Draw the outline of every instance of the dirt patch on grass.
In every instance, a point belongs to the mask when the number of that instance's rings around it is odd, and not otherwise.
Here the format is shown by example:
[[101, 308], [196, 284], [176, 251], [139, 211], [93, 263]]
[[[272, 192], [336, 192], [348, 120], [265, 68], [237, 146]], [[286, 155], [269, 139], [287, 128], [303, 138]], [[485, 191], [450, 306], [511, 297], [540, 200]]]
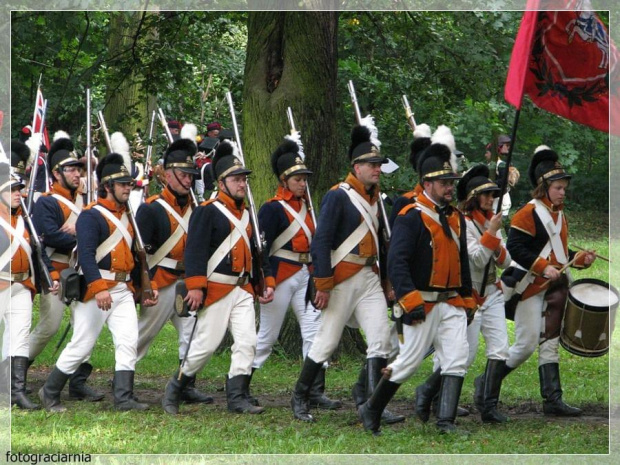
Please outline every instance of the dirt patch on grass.
[[[504, 404], [500, 402], [499, 410], [510, 417], [512, 421], [543, 419], [550, 422], [582, 422], [598, 424], [609, 424], [609, 406], [605, 404], [595, 403], [582, 404], [583, 415], [579, 417], [562, 417], [544, 416], [542, 410], [542, 401], [537, 399], [516, 404]], [[159, 407], [168, 377], [145, 377], [136, 374], [134, 393], [140, 401], [152, 405], [154, 409]], [[105, 398], [102, 403], [113, 403], [111, 388], [112, 373], [93, 373], [89, 380], [89, 385], [105, 394]], [[224, 388], [224, 379], [219, 383], [207, 383], [199, 378], [197, 384], [199, 389], [214, 398], [215, 405], [225, 408], [226, 404], [226, 396]], [[290, 409], [290, 391], [276, 394], [266, 394], [259, 390], [258, 395], [261, 405], [267, 408], [279, 408]], [[35, 368], [28, 371], [28, 386], [32, 391], [31, 397], [36, 400], [36, 394], [50, 372], [44, 368]], [[394, 413], [400, 414], [412, 419], [416, 416], [412, 399], [395, 399], [390, 403], [388, 408]], [[466, 417], [461, 417], [457, 420], [464, 423], [473, 422], [481, 422], [476, 409], [473, 404], [461, 403], [460, 406], [470, 411], [470, 415]], [[343, 408], [333, 413], [342, 412], [348, 414], [356, 408], [351, 398], [340, 398], [343, 402]], [[62, 401], [69, 400], [66, 387], [62, 396]]]

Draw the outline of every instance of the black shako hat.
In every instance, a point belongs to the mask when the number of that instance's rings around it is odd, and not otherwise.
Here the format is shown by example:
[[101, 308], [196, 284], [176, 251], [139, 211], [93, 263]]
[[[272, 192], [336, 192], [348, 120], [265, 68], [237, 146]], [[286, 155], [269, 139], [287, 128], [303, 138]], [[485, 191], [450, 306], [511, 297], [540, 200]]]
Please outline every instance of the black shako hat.
[[284, 180], [291, 176], [299, 174], [312, 174], [312, 171], [308, 169], [304, 162], [304, 157], [297, 142], [289, 136], [286, 136], [284, 142], [271, 154], [271, 164], [273, 172], [279, 180]]
[[457, 186], [457, 200], [460, 202], [465, 201], [481, 193], [486, 192], [493, 191], [496, 197], [499, 193], [500, 189], [497, 184], [489, 179], [489, 167], [483, 164], [479, 164], [474, 166], [464, 173]]
[[183, 172], [194, 175], [198, 175], [199, 173], [195, 166], [193, 158], [197, 151], [197, 147], [193, 140], [181, 138], [170, 144], [163, 156], [163, 165], [164, 169], [177, 169]]
[[11, 142], [11, 146], [10, 163], [14, 171], [22, 175], [25, 175], [27, 167], [28, 160], [30, 155], [30, 150], [28, 146], [23, 142], [17, 139], [13, 139]]
[[49, 173], [51, 174], [55, 171], [60, 170], [65, 166], [73, 166], [71, 165], [82, 167], [84, 166], [83, 162], [79, 161], [77, 152], [75, 150], [73, 142], [69, 139], [68, 135], [64, 131], [61, 133], [56, 133], [52, 144], [47, 155]]
[[544, 182], [550, 182], [561, 179], [569, 179], [573, 176], [567, 173], [559, 162], [559, 155], [554, 151], [544, 144], [536, 148], [528, 169], [528, 173], [530, 181], [533, 187], [535, 187]]
[[19, 186], [20, 189], [24, 188], [25, 184], [18, 174], [15, 173], [7, 163], [3, 162], [0, 165], [0, 192]]
[[118, 182], [125, 183], [135, 181], [125, 166], [123, 156], [117, 153], [111, 153], [104, 157], [98, 164], [96, 168], [96, 173], [100, 184], [108, 182]]
[[388, 159], [381, 156], [379, 148], [381, 143], [374, 137], [372, 137], [372, 131], [365, 125], [358, 125], [353, 128], [351, 135], [351, 142], [348, 153], [352, 165], [365, 162], [370, 163], [379, 163], [383, 164], [388, 163]]
[[218, 146], [213, 157], [212, 163], [209, 165], [213, 179], [219, 181], [229, 176], [243, 174], [250, 174], [252, 171], [244, 167], [241, 161], [237, 156], [237, 149], [236, 144], [225, 138]]
[[421, 153], [427, 148], [431, 145], [431, 129], [429, 125], [425, 124], [421, 124], [416, 126], [416, 128], [413, 133], [414, 140], [412, 142], [410, 148], [410, 153], [409, 160], [415, 172], [417, 172], [418, 164], [418, 160]]
[[455, 153], [456, 152], [454, 138], [448, 126], [440, 125], [431, 138], [431, 145], [420, 154], [418, 160], [418, 167], [417, 171], [420, 177], [420, 185], [424, 181], [429, 181], [441, 179], [458, 179], [462, 176], [457, 173], [457, 163]]

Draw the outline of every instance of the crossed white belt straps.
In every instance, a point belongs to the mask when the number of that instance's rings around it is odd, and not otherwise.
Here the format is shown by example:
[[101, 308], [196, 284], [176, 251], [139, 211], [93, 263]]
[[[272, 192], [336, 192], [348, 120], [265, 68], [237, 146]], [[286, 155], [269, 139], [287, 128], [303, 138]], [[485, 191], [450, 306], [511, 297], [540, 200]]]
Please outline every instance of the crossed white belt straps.
[[[63, 226], [68, 225], [73, 225], [75, 224], [83, 206], [82, 196], [78, 195], [75, 203], [58, 194], [51, 194], [52, 197], [69, 208], [71, 212], [68, 218], [63, 224]], [[69, 264], [69, 256], [63, 254], [55, 253], [55, 248], [51, 247], [46, 247], [46, 252], [50, 260], [61, 263]]]
[[21, 216], [17, 218], [16, 228], [14, 228], [11, 224], [0, 217], [0, 226], [4, 227], [11, 235], [11, 245], [0, 257], [0, 270], [5, 268], [17, 252], [21, 246], [27, 254], [30, 270], [30, 274], [33, 284], [35, 283], [34, 265], [32, 259], [32, 249], [29, 243], [24, 236], [25, 230], [25, 222]]
[[269, 252], [269, 256], [274, 256], [295, 261], [299, 261], [300, 254], [282, 248], [295, 237], [299, 230], [303, 230], [303, 231], [310, 245], [312, 241], [312, 234], [305, 221], [307, 214], [307, 208], [305, 202], [302, 201], [300, 212], [295, 211], [287, 202], [280, 200], [279, 202], [287, 212], [289, 212], [293, 218], [293, 220], [289, 225], [274, 241]]
[[174, 210], [172, 206], [160, 198], [156, 200], [179, 224], [173, 233], [158, 249], [153, 255], [147, 255], [147, 262], [150, 270], [151, 269], [158, 265], [164, 267], [172, 269], [176, 269], [178, 261], [168, 257], [167, 256], [170, 252], [178, 243], [187, 232], [189, 220], [192, 212], [192, 207], [188, 208], [184, 216], [182, 217]]
[[378, 208], [377, 204], [371, 205], [347, 183], [340, 183], [339, 188], [346, 192], [353, 206], [358, 210], [361, 215], [363, 220], [358, 226], [340, 245], [337, 249], [331, 251], [331, 264], [332, 268], [345, 259], [354, 248], [369, 231], [375, 242], [377, 254], [379, 250], [379, 242], [378, 233], [379, 221], [377, 216]]

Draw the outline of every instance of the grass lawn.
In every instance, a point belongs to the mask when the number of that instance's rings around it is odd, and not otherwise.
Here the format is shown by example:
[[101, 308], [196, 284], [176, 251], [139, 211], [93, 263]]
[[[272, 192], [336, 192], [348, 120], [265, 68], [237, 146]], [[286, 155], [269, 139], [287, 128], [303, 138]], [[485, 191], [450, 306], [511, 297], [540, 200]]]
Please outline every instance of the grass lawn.
[[[226, 351], [214, 357], [199, 375], [197, 386], [217, 399], [213, 405], [181, 405], [181, 415], [174, 417], [165, 414], [159, 404], [167, 378], [173, 373], [178, 363], [175, 330], [168, 324], [153, 344], [147, 357], [138, 364], [136, 372], [136, 393], [140, 399], [152, 404], [149, 411], [117, 413], [113, 409], [109, 384], [113, 371], [113, 344], [106, 328], [93, 353], [91, 361], [96, 368], [91, 384], [106, 394], [106, 399], [99, 403], [70, 402], [64, 398], [68, 411], [62, 414], [12, 409], [12, 453], [81, 452], [97, 454], [608, 454], [610, 445], [609, 417], [609, 356], [594, 358], [576, 357], [561, 348], [561, 373], [565, 401], [584, 409], [585, 417], [574, 419], [553, 419], [542, 416], [536, 355], [507, 378], [502, 388], [500, 409], [512, 418], [506, 425], [483, 425], [473, 406], [473, 379], [485, 369], [484, 342], [480, 344], [478, 356], [465, 380], [460, 404], [471, 409], [473, 414], [458, 421], [461, 428], [470, 432], [469, 436], [439, 436], [432, 420], [426, 425], [415, 418], [412, 404], [415, 388], [431, 372], [431, 362], [428, 358], [415, 376], [402, 386], [390, 405], [390, 409], [407, 416], [405, 423], [383, 426], [383, 436], [374, 437], [364, 431], [358, 420], [350, 392], [363, 360], [362, 356], [345, 356], [333, 363], [328, 371], [327, 388], [329, 396], [343, 400], [344, 408], [338, 411], [318, 411], [316, 423], [308, 424], [294, 420], [289, 404], [291, 392], [301, 367], [301, 361], [288, 359], [275, 352], [263, 368], [254, 375], [252, 390], [266, 408], [265, 414], [255, 416], [230, 414], [226, 410], [224, 380], [230, 362], [230, 352]], [[580, 218], [571, 222], [572, 244], [596, 249], [599, 254], [609, 256], [607, 229]], [[29, 383], [36, 394], [54, 363], [53, 351], [59, 334], [31, 368]], [[609, 282], [608, 263], [598, 259], [592, 269], [573, 273], [575, 279], [594, 277]], [[151, 457], [146, 463], [181, 463], [177, 459]], [[458, 463], [480, 462], [484, 459], [463, 457]], [[532, 463], [541, 463], [541, 458], [532, 457]], [[570, 212], [569, 220], [578, 215]]]

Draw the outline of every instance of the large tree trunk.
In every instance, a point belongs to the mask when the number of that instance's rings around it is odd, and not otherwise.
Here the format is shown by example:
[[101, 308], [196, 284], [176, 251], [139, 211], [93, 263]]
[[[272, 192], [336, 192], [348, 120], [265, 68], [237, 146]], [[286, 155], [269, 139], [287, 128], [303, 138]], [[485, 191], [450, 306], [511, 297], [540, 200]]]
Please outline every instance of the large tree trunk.
[[[283, 12], [249, 12], [248, 21], [248, 40], [243, 94], [243, 143], [247, 164], [254, 172], [250, 180], [257, 206], [273, 195], [278, 181], [270, 169], [270, 155], [290, 131], [286, 115], [287, 107], [291, 107], [297, 128], [301, 133], [307, 165], [314, 173], [309, 180], [316, 206], [324, 192], [336, 182], [347, 157], [339, 155], [336, 136], [337, 74], [337, 25], [338, 13], [333, 11]], [[301, 356], [301, 334], [293, 312], [289, 311], [281, 331], [280, 346], [288, 355]], [[366, 347], [358, 331], [345, 330], [340, 350], [355, 352]]]
[[123, 57], [123, 66], [112, 66], [111, 75], [117, 76], [111, 82], [107, 90], [104, 114], [110, 133], [121, 130], [130, 142], [137, 130], [146, 131], [149, 119], [149, 105], [153, 106], [152, 97], [150, 101], [141, 83], [141, 72], [139, 58], [135, 57], [133, 64], [126, 58], [134, 53], [134, 48], [139, 40], [146, 40], [139, 33], [143, 16], [141, 11], [112, 13], [111, 18], [109, 46], [109, 55]]

